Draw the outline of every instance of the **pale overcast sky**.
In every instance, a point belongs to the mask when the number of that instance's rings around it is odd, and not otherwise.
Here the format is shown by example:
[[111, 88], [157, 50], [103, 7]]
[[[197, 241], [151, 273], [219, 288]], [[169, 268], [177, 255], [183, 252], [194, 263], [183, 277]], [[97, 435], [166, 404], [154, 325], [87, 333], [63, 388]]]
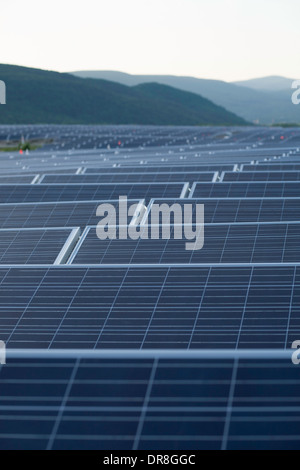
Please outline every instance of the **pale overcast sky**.
[[300, 0], [86, 0], [82, 1], [70, 0], [1, 0], [0, 11], [1, 22], [0, 33], [1, 49], [0, 62], [60, 71], [91, 70], [116, 70], [136, 74], [165, 74], [186, 75], [230, 81], [272, 75], [280, 75], [300, 79], [300, 57], [299, 53], [300, 35]]

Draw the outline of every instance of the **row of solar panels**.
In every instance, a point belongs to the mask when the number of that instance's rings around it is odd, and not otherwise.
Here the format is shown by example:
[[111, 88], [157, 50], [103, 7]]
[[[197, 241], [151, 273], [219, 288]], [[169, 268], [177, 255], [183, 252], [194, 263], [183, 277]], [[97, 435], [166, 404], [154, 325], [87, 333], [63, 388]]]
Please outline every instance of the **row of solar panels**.
[[200, 144], [195, 145], [173, 146], [168, 149], [161, 147], [148, 149], [144, 147], [128, 149], [106, 150], [100, 151], [96, 149], [76, 150], [72, 151], [61, 149], [52, 153], [44, 149], [20, 155], [16, 153], [9, 155], [9, 159], [2, 160], [1, 165], [2, 174], [21, 173], [56, 173], [58, 169], [63, 173], [72, 173], [75, 167], [81, 171], [95, 170], [97, 174], [103, 169], [112, 170], [116, 166], [131, 172], [134, 165], [139, 172], [149, 165], [149, 170], [153, 172], [159, 168], [163, 171], [168, 166], [201, 166], [213, 166], [220, 165], [220, 172], [222, 167], [237, 165], [240, 169], [243, 164], [262, 162], [266, 164], [286, 161], [291, 163], [299, 161], [300, 148], [295, 148], [290, 140], [267, 146], [260, 141], [256, 144], [251, 143], [252, 138], [249, 134], [243, 145], [234, 143], [230, 145], [218, 142], [207, 145]]
[[188, 193], [190, 198], [281, 198], [295, 198], [299, 197], [299, 184], [297, 181], [291, 182], [256, 182], [252, 182], [194, 183], [190, 188], [188, 183], [149, 183], [143, 184], [139, 183], [91, 184], [52, 184], [30, 185], [21, 184], [17, 185], [0, 185], [0, 203], [52, 202], [69, 201], [115, 200], [122, 196], [126, 196], [130, 199], [145, 199], [147, 203], [154, 198], [180, 198], [187, 197]]
[[156, 152], [152, 149], [112, 150], [106, 150], [99, 153], [99, 150], [73, 151], [59, 151], [52, 154], [43, 150], [21, 155], [17, 154], [10, 155], [8, 160], [2, 162], [2, 173], [13, 174], [35, 173], [52, 173], [57, 173], [58, 169], [63, 173], [72, 173], [74, 169], [88, 172], [90, 168], [98, 173], [103, 169], [121, 168], [130, 171], [134, 167], [143, 169], [149, 165], [149, 169], [156, 171], [159, 167], [163, 171], [166, 166], [215, 166], [219, 165], [223, 167], [237, 165], [240, 169], [243, 164], [252, 164], [261, 163], [268, 164], [289, 162], [294, 163], [299, 161], [300, 148], [279, 145], [271, 148], [252, 146], [230, 146], [230, 151], [227, 146], [219, 144], [215, 146], [172, 147], [169, 151], [159, 148]]
[[233, 267], [224, 266], [192, 267], [95, 267], [0, 267], [0, 338], [11, 348], [72, 349], [204, 349], [290, 349], [292, 342], [300, 336], [300, 267], [291, 266], [255, 266]]
[[[192, 255], [184, 251], [183, 243], [178, 241], [143, 241], [134, 249], [135, 243], [99, 243], [94, 231], [86, 232], [82, 240], [81, 248], [75, 259], [81, 264], [115, 264], [119, 259], [119, 264], [136, 263], [193, 263], [227, 263], [246, 262], [255, 263], [259, 260], [264, 263], [298, 262], [296, 242], [297, 234], [297, 225], [274, 225], [232, 226], [228, 224], [240, 222], [265, 222], [286, 221], [290, 222], [298, 220], [298, 183], [223, 183], [195, 183], [189, 193], [187, 184], [162, 183], [145, 185], [137, 184], [109, 184], [93, 185], [85, 183], [78, 185], [67, 183], [63, 184], [17, 185], [2, 185], [1, 190], [4, 201], [13, 201], [9, 204], [2, 204], [0, 221], [3, 228], [18, 228], [76, 226], [83, 228], [97, 223], [96, 208], [101, 201], [76, 203], [74, 207], [60, 202], [67, 201], [116, 198], [129, 192], [135, 197], [142, 197], [150, 194], [157, 197], [177, 197], [190, 196], [221, 198], [217, 200], [208, 200], [190, 201], [196, 203], [205, 203], [205, 224], [223, 222], [222, 226], [205, 227], [207, 232], [205, 249]], [[27, 237], [29, 242], [22, 257], [17, 250], [12, 254], [18, 245], [18, 241], [11, 241], [10, 252], [4, 242], [2, 246], [0, 264], [32, 264], [45, 264], [54, 262], [52, 253], [47, 256], [40, 256], [38, 249], [33, 257], [30, 253], [33, 245], [30, 240], [30, 233], [20, 231], [20, 237]], [[43, 178], [66, 179], [90, 178], [94, 179], [96, 175], [47, 175]], [[259, 175], [283, 175], [288, 173], [259, 173], [236, 172], [223, 175]], [[14, 204], [18, 201], [59, 201], [51, 204]], [[173, 200], [183, 208], [185, 200]], [[290, 173], [295, 180], [300, 173]], [[221, 201], [222, 198], [230, 198], [230, 201]], [[211, 177], [214, 173], [202, 173]], [[232, 253], [235, 244], [237, 252]], [[117, 209], [117, 201], [112, 202]], [[252, 199], [259, 196], [262, 200]], [[271, 196], [275, 199], [264, 199]], [[265, 243], [269, 243], [268, 250]], [[245, 241], [248, 236], [247, 245]]]
[[[202, 264], [208, 265], [221, 264], [263, 264], [300, 263], [300, 222], [291, 223], [261, 223], [207, 224], [200, 229], [206, 232], [204, 246], [201, 250], [186, 251], [186, 241], [182, 233], [183, 240], [174, 239], [174, 225], [170, 231], [170, 239], [166, 239], [164, 226], [158, 226], [159, 239], [151, 239], [151, 230], [142, 229], [143, 238], [137, 241], [129, 238], [125, 240], [99, 240], [96, 231], [96, 227], [87, 227], [77, 244], [81, 232], [79, 227], [68, 228], [26, 229], [0, 229], [0, 265], [23, 265], [57, 264], [70, 263], [84, 265], [130, 265], [141, 264], [145, 265]], [[192, 226], [196, 236], [198, 226]], [[144, 239], [146, 231], [148, 239]], [[118, 236], [118, 226], [115, 234]]]
[[209, 356], [177, 354], [172, 356], [162, 353], [144, 356], [123, 352], [118, 354], [98, 354], [73, 357], [69, 355], [51, 355], [27, 357], [22, 351], [19, 356], [8, 357], [9, 364], [0, 371], [1, 386], [0, 401], [1, 418], [0, 425], [0, 449], [95, 450], [177, 450], [286, 449], [295, 449], [299, 447], [299, 375], [297, 367], [293, 366], [288, 356], [275, 358], [264, 354], [262, 359], [254, 354], [247, 357], [240, 357], [220, 351], [218, 356]]
[[233, 171], [232, 165], [224, 165], [220, 167], [215, 165], [201, 166], [188, 166], [182, 167], [178, 166], [158, 168], [148, 166], [139, 168], [117, 168], [95, 169], [95, 171], [83, 168], [80, 175], [77, 171], [73, 173], [64, 173], [37, 175], [9, 175], [0, 177], [0, 184], [33, 184], [37, 182], [45, 184], [46, 183], [110, 183], [117, 182], [124, 183], [128, 182], [133, 183], [146, 182], [151, 183], [158, 182], [197, 181], [210, 182], [216, 179], [216, 172], [220, 177], [220, 181], [299, 181], [300, 165], [296, 164], [250, 165], [246, 165], [239, 171]]
[[[141, 264], [146, 265], [164, 264], [168, 265], [179, 264], [205, 264], [209, 265], [218, 264], [263, 264], [300, 263], [300, 222], [295, 223], [269, 223], [259, 224], [253, 223], [215, 224], [199, 227], [192, 225], [195, 235], [193, 240], [200, 236], [200, 230], [204, 231], [203, 238], [204, 246], [199, 250], [187, 251], [186, 246], [186, 240], [183, 233], [186, 227], [178, 226], [183, 235], [181, 240], [174, 238], [174, 225], [170, 231], [170, 239], [162, 239], [168, 235], [169, 230], [165, 236], [165, 226], [158, 226], [158, 239], [151, 238], [154, 227], [141, 230], [143, 239], [135, 240], [130, 239], [124, 240], [98, 240], [95, 226], [87, 228], [70, 260], [73, 264], [88, 265], [106, 264], [129, 265]], [[118, 238], [118, 230], [115, 231]]]
[[203, 172], [221, 172], [225, 171], [230, 172], [234, 171], [238, 168], [242, 171], [258, 172], [263, 171], [277, 172], [278, 171], [300, 171], [300, 163], [296, 162], [291, 162], [288, 160], [283, 163], [273, 162], [274, 163], [244, 164], [239, 165], [223, 164], [213, 164], [183, 163], [175, 165], [160, 165], [159, 167], [150, 163], [146, 165], [132, 166], [126, 166], [106, 168], [101, 167], [95, 168], [83, 168], [82, 170], [83, 174], [90, 174], [99, 173], [103, 174], [108, 173], [112, 173], [116, 174], [123, 173], [129, 173], [133, 174], [138, 173], [142, 174], [147, 173], [160, 172], [160, 171], [173, 173], [177, 171], [188, 172], [196, 172], [194, 171]]
[[210, 172], [187, 172], [179, 171], [170, 173], [168, 172], [158, 172], [152, 173], [148, 172], [144, 174], [137, 173], [133, 174], [124, 172], [117, 174], [112, 173], [98, 174], [68, 175], [45, 175], [41, 178], [40, 183], [47, 184], [63, 184], [74, 183], [79, 184], [86, 183], [90, 184], [99, 183], [132, 183], [177, 182], [185, 181], [192, 182], [196, 181], [203, 182], [207, 182], [220, 181], [246, 181], [244, 182], [253, 181], [300, 181], [300, 171], [293, 170], [291, 171], [277, 171], [273, 172], [269, 171], [249, 172], [244, 171], [240, 172], [225, 172], [219, 176], [218, 172], [214, 173]]
[[83, 151], [95, 148], [119, 147], [132, 149], [141, 147], [146, 148], [198, 145], [207, 145], [224, 144], [231, 145], [242, 144], [246, 141], [251, 145], [267, 144], [270, 146], [287, 141], [299, 146], [300, 138], [298, 129], [261, 129], [241, 128], [237, 129], [227, 128], [191, 128], [187, 127], [179, 128], [171, 127], [167, 128], [143, 126], [75, 126], [54, 126], [49, 125], [29, 126], [21, 125], [17, 126], [0, 126], [0, 139], [9, 142], [13, 140], [19, 141], [22, 135], [25, 139], [49, 139], [46, 149], [61, 150], [72, 150], [79, 149]]
[[[268, 222], [296, 222], [300, 220], [300, 209], [299, 198], [234, 198], [208, 199], [203, 198], [199, 199], [152, 199], [147, 207], [151, 217], [152, 204], [167, 204], [171, 207], [175, 204], [183, 210], [185, 204], [192, 204], [194, 218], [197, 204], [204, 204], [206, 224], [219, 223], [228, 223], [226, 224], [253, 222], [259, 223]], [[82, 230], [87, 226], [97, 225], [100, 219], [96, 214], [97, 209], [100, 204], [109, 202], [116, 212], [116, 218], [119, 219], [119, 200], [96, 200], [92, 201], [43, 202], [19, 203], [0, 204], [0, 229], [6, 229], [62, 227], [72, 227], [79, 226]], [[144, 204], [144, 200], [128, 200], [128, 206], [135, 204]], [[132, 219], [128, 217], [128, 224]], [[113, 222], [108, 217], [107, 221]]]
[[[122, 126], [115, 127], [99, 126], [77, 126], [75, 130], [73, 126], [0, 126], [0, 138], [8, 142], [12, 140], [20, 140], [22, 135], [27, 139], [50, 139], [55, 141], [47, 143], [47, 149], [83, 149], [115, 147], [135, 148], [140, 147], [157, 147], [205, 143], [208, 141], [214, 141], [216, 135], [220, 134], [221, 140], [227, 132], [227, 139], [230, 139], [226, 128], [219, 128], [217, 131], [213, 128], [178, 128], [172, 127], [164, 129], [160, 127]], [[267, 136], [274, 136], [278, 142], [281, 134], [281, 130], [275, 129], [264, 132]], [[244, 132], [242, 129], [233, 136], [232, 142], [244, 137]], [[288, 130], [287, 130], [286, 134], [288, 138], [298, 137]], [[253, 134], [252, 130], [249, 135]]]
[[[263, 239], [269, 237], [269, 251], [261, 258], [261, 262], [298, 261], [296, 251], [291, 250], [290, 255], [285, 255], [280, 247], [284, 247], [289, 252], [289, 238], [293, 245], [296, 235], [291, 235], [291, 229], [296, 232], [297, 224], [255, 225], [229, 225], [233, 223], [260, 222], [295, 222], [299, 220], [299, 202], [298, 198], [290, 199], [277, 198], [271, 199], [211, 199], [188, 200], [193, 204], [194, 212], [197, 204], [205, 204], [206, 240], [205, 249], [193, 254], [194, 262], [218, 262], [228, 260], [232, 256], [232, 263], [236, 262], [236, 258], [229, 248], [227, 257], [225, 248], [234, 242], [238, 248], [242, 243], [241, 262], [248, 260], [252, 262], [259, 257], [259, 252], [264, 250]], [[83, 229], [90, 225], [96, 225], [99, 221], [96, 212], [98, 205], [104, 202], [99, 200], [94, 202], [42, 203], [1, 204], [0, 228], [22, 228], [71, 227], [78, 226]], [[135, 252], [141, 263], [140, 252], [140, 246], [144, 246], [142, 251], [146, 253], [146, 259], [156, 254], [151, 262], [162, 262], [168, 251], [172, 259], [172, 251], [178, 252], [173, 261], [191, 262], [191, 255], [184, 252], [183, 243], [175, 240], [161, 242], [152, 240], [151, 242], [142, 241]], [[95, 250], [96, 255], [101, 259], [102, 254], [107, 252], [108, 245], [111, 252], [123, 251], [126, 259], [131, 259], [134, 243], [129, 242], [125, 244], [104, 242], [100, 243], [96, 236], [90, 233], [91, 251]], [[187, 199], [152, 200], [150, 204], [150, 215], [153, 204], [169, 203], [179, 205], [183, 210]], [[118, 221], [118, 201], [110, 201], [116, 211]], [[31, 236], [28, 231], [24, 231], [23, 237], [27, 235], [29, 242]], [[129, 204], [138, 204], [138, 200], [129, 200]], [[209, 225], [223, 222], [222, 226]], [[248, 233], [248, 246], [244, 240]], [[12, 241], [11, 253], [15, 248]], [[86, 263], [91, 264], [87, 256]], [[19, 264], [12, 260], [11, 264]], [[3, 246], [2, 253], [7, 249]], [[261, 247], [256, 252], [256, 246]], [[272, 250], [276, 252], [272, 257]], [[161, 258], [157, 257], [161, 251]], [[208, 256], [205, 255], [206, 247]]]

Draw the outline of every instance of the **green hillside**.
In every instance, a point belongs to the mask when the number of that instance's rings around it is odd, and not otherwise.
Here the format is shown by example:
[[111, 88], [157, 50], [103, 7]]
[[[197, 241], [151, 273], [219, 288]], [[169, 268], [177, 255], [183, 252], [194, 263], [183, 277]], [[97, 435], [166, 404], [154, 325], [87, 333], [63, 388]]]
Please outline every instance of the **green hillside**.
[[74, 75], [83, 78], [103, 79], [123, 84], [129, 86], [135, 86], [139, 84], [153, 82], [159, 83], [185, 91], [197, 94], [205, 98], [250, 122], [257, 122], [261, 124], [289, 123], [292, 122], [299, 123], [300, 119], [299, 106], [295, 106], [291, 101], [292, 92], [291, 85], [293, 80], [282, 77], [269, 77], [242, 82], [230, 83], [218, 80], [199, 79], [197, 78], [180, 76], [148, 75], [132, 75], [114, 71], [83, 71], [79, 72], [74, 72]]
[[151, 83], [130, 87], [106, 80], [84, 79], [67, 74], [8, 65], [0, 65], [0, 79], [6, 83], [7, 91], [6, 105], [0, 106], [0, 124], [33, 124], [42, 123], [65, 124], [134, 124], [157, 125], [247, 125], [246, 121], [207, 100], [198, 95], [173, 88], [168, 86]]

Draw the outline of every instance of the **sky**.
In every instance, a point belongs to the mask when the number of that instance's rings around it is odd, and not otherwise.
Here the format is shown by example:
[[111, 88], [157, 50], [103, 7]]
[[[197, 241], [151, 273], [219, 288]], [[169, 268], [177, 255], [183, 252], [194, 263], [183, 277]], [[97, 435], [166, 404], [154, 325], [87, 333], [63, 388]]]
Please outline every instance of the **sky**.
[[229, 81], [241, 80], [272, 75], [281, 75], [300, 80], [299, 29], [300, 0], [85, 0], [81, 3], [77, 0], [1, 0], [0, 13], [1, 18], [0, 37], [0, 62], [65, 72], [79, 70], [115, 70], [135, 74], [165, 74], [191, 76]]

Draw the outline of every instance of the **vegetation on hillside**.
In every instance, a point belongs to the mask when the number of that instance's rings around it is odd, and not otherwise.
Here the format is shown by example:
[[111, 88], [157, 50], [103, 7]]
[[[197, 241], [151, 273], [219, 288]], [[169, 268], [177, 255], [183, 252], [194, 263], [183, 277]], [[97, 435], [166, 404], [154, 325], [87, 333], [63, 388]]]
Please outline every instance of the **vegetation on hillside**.
[[0, 79], [5, 81], [7, 90], [7, 104], [0, 107], [0, 124], [36, 124], [41, 123], [64, 124], [134, 124], [157, 125], [247, 125], [246, 121], [205, 99], [198, 95], [166, 86], [153, 83], [130, 87], [104, 80], [86, 79], [79, 78], [72, 75], [8, 65], [0, 65]]

